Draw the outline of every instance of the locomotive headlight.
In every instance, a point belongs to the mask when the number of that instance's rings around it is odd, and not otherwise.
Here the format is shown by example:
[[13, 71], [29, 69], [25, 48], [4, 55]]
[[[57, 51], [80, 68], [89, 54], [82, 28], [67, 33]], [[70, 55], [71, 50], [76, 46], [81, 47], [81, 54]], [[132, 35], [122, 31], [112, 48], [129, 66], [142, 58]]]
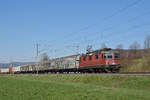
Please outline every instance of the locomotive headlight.
[[112, 65], [113, 65], [117, 64], [113, 61]]
[[111, 63], [114, 65], [115, 65], [115, 63]]

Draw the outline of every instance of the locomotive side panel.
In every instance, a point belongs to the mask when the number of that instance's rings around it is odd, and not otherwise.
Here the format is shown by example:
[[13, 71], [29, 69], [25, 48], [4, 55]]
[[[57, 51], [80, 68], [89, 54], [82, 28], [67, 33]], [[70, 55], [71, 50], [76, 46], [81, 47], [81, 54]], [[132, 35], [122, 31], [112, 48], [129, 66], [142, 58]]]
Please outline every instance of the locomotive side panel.
[[98, 53], [100, 54], [95, 54], [89, 55], [81, 56], [80, 61], [80, 67], [84, 67], [93, 66], [98, 66], [106, 64], [105, 63], [105, 61], [102, 53]]

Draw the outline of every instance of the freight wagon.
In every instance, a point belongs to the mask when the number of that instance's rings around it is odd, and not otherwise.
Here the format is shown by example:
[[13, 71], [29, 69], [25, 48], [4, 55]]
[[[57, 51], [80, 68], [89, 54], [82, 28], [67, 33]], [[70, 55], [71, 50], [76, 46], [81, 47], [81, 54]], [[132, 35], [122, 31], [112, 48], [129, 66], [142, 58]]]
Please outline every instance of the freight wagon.
[[78, 69], [76, 68], [79, 68], [79, 57], [81, 56], [77, 55], [74, 55], [70, 56], [62, 57], [54, 59], [53, 59], [49, 61], [45, 62], [41, 62], [43, 63], [38, 66], [43, 67], [38, 69], [41, 69], [40, 72], [60, 72], [58, 73], [67, 72], [72, 72]]
[[18, 66], [16, 67], [12, 67], [12, 72], [15, 73], [20, 73], [20, 67], [22, 66]]
[[29, 72], [36, 71], [36, 65], [34, 64], [26, 64], [28, 65], [23, 65], [20, 67], [20, 71], [23, 72]]

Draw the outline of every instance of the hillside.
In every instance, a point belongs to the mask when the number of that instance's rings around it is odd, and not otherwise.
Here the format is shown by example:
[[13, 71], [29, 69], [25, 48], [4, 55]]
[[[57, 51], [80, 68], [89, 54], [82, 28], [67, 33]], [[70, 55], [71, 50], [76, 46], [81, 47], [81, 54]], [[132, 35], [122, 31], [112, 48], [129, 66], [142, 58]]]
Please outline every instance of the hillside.
[[146, 50], [145, 52], [141, 53], [141, 55], [138, 54], [140, 53], [132, 55], [131, 54], [125, 57], [122, 56], [121, 59], [121, 64], [123, 67], [121, 70], [121, 72], [150, 72], [150, 50]]

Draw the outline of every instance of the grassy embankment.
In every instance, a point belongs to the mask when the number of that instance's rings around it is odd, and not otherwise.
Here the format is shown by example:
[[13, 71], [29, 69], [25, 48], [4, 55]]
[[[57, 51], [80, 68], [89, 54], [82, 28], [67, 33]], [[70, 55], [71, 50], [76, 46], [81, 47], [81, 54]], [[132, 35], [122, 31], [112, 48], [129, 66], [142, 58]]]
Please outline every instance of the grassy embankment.
[[108, 76], [88, 75], [41, 75], [37, 76], [33, 75], [17, 75], [13, 76], [7, 75], [1, 75], [0, 78], [0, 100], [150, 100], [150, 77], [142, 77], [112, 76]]
[[136, 57], [136, 56], [135, 54], [135, 58], [134, 56], [132, 59], [125, 59], [121, 61], [121, 65], [124, 67], [121, 69], [121, 72], [150, 72], [150, 50], [147, 50], [147, 51], [143, 57]]

